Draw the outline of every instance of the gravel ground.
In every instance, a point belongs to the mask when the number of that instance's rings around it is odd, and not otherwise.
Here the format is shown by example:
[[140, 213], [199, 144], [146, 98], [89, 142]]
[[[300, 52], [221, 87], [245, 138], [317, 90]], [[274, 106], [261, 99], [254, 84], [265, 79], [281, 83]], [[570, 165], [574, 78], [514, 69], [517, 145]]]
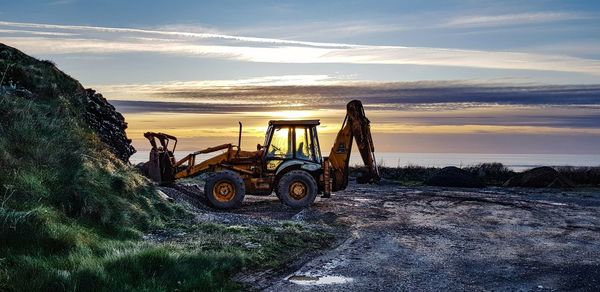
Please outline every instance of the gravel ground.
[[[267, 291], [396, 291], [491, 290], [495, 291], [600, 290], [600, 190], [566, 191], [493, 188], [471, 190], [422, 187], [403, 187], [391, 184], [375, 186], [367, 186], [351, 184], [346, 191], [336, 193], [329, 199], [319, 199], [312, 207], [302, 210], [294, 210], [281, 205], [275, 198], [248, 196], [242, 208], [232, 211], [215, 211], [205, 207], [198, 208], [198, 220], [259, 224], [291, 220], [333, 226], [340, 232], [340, 242], [329, 251], [319, 251], [289, 265], [288, 269], [238, 276], [238, 280]], [[174, 191], [162, 189], [169, 195]]]

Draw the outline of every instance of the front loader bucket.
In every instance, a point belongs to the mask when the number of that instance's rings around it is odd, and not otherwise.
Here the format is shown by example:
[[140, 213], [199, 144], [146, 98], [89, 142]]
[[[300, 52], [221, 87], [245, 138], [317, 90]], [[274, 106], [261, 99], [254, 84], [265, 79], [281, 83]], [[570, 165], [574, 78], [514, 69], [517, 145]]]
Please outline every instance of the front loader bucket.
[[153, 149], [152, 149], [149, 156], [149, 160], [145, 165], [146, 176], [152, 180], [156, 182], [161, 182], [161, 176], [160, 165], [157, 151]]
[[[149, 161], [143, 166], [144, 174], [150, 179], [161, 184], [174, 182], [175, 176], [175, 172], [174, 165], [175, 161], [173, 152], [168, 149], [170, 139], [171, 140], [175, 140], [175, 144], [172, 148], [174, 152], [177, 139], [173, 136], [162, 133], [147, 132], [143, 135], [149, 140], [152, 147], [149, 157]], [[157, 139], [160, 144], [160, 147], [156, 142]]]
[[173, 182], [175, 178], [174, 176], [175, 172], [170, 155], [172, 155], [168, 152], [163, 151], [159, 151], [152, 149], [150, 153], [149, 161], [144, 166], [146, 172], [145, 175], [152, 180], [161, 184]]

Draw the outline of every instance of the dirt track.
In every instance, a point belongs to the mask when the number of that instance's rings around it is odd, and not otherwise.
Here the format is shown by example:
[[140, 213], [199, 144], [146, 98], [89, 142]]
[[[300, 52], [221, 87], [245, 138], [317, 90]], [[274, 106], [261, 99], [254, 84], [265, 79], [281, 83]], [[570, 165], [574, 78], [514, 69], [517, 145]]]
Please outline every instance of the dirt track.
[[211, 220], [259, 220], [263, 222], [285, 220], [293, 220], [345, 226], [339, 245], [313, 258], [306, 258], [292, 266], [292, 271], [273, 271], [263, 274], [241, 276], [240, 280], [249, 283], [264, 277], [253, 286], [268, 291], [344, 291], [348, 290], [367, 291], [513, 290], [597, 290], [600, 286], [600, 192], [591, 190], [575, 192], [544, 190], [481, 189], [475, 190], [400, 187], [392, 184], [373, 187], [350, 185], [347, 191], [337, 193], [330, 199], [320, 199], [309, 209], [300, 211], [288, 209], [272, 198], [249, 196], [241, 209], [231, 212], [216, 212]]

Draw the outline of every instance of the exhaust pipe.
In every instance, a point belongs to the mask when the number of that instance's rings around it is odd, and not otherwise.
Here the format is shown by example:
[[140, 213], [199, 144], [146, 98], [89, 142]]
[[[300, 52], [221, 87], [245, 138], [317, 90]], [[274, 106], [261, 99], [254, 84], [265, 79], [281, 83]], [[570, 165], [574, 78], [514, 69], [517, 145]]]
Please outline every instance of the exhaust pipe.
[[243, 128], [242, 125], [241, 121], [238, 121], [239, 125], [239, 129], [238, 142], [238, 149], [236, 153], [236, 157], [240, 156], [239, 155], [240, 149], [241, 151], [241, 144], [242, 128]]

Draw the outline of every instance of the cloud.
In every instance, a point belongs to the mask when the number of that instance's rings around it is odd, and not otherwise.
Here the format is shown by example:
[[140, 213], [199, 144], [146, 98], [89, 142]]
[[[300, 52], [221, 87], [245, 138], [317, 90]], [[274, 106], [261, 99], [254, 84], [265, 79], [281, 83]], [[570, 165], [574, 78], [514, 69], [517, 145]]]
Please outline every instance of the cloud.
[[600, 105], [600, 85], [550, 85], [516, 84], [511, 80], [462, 80], [399, 82], [376, 82], [334, 77], [327, 75], [286, 75], [282, 76], [269, 76], [231, 80], [177, 81], [143, 84], [93, 85], [105, 92], [115, 93], [122, 92], [139, 93], [143, 95], [151, 94], [166, 95], [173, 94], [188, 95], [198, 98], [216, 97], [229, 99], [235, 97], [253, 97], [300, 96], [305, 95], [309, 98], [316, 96], [324, 96], [330, 98], [355, 98], [362, 97], [369, 98], [372, 103], [443, 103], [447, 102], [462, 103], [478, 102], [512, 104], [559, 104]]
[[586, 40], [584, 41], [577, 41], [555, 42], [554, 43], [528, 46], [524, 48], [529, 51], [547, 54], [560, 54], [566, 52], [580, 56], [597, 56], [600, 52], [600, 42], [593, 40]]
[[0, 34], [18, 34], [31, 35], [52, 36], [74, 36], [77, 35], [72, 33], [58, 32], [36, 31], [30, 30], [20, 30], [4, 29], [0, 29]]
[[[274, 36], [289, 39], [319, 39], [344, 38], [365, 35], [399, 32], [403, 31], [416, 29], [416, 26], [410, 26], [400, 25], [391, 21], [378, 22], [370, 21], [354, 21], [328, 22], [319, 21], [297, 24], [276, 24], [248, 27], [243, 27], [230, 30], [231, 34], [250, 35], [263, 35]], [[194, 26], [190, 27], [184, 27], [184, 29], [195, 30]], [[169, 28], [169, 25], [164, 28]]]
[[523, 13], [519, 13], [496, 15], [482, 15], [466, 16], [455, 18], [442, 25], [448, 27], [465, 28], [482, 27], [487, 27], [510, 26], [528, 24], [535, 24], [552, 22], [576, 20], [587, 19], [591, 17], [581, 13], [559, 12], [555, 12], [549, 11], [547, 12]]
[[[382, 110], [425, 111], [436, 112], [442, 109], [460, 110], [485, 106], [516, 106], [536, 108], [544, 108], [546, 112], [551, 108], [561, 109], [567, 107], [580, 110], [589, 114], [597, 115], [600, 108], [600, 85], [563, 85], [559, 86], [490, 84], [478, 82], [451, 81], [376, 83], [355, 81], [351, 82], [336, 82], [334, 78], [317, 75], [310, 78], [297, 76], [283, 77], [279, 79], [268, 77], [228, 81], [176, 82], [135, 85], [112, 85], [94, 86], [112, 100], [145, 101], [167, 101], [182, 104], [173, 104], [182, 110], [187, 105], [192, 112], [197, 107], [203, 110], [237, 112], [236, 107], [251, 107], [255, 110], [266, 108], [282, 110], [293, 104], [300, 104], [304, 109], [313, 110], [324, 109], [328, 110], [343, 109], [345, 104], [352, 99], [363, 99], [371, 110]], [[296, 79], [315, 80], [315, 83], [302, 86], [286, 84], [285, 80], [298, 80]], [[265, 85], [270, 80], [284, 80], [279, 86]]]
[[2, 37], [2, 41], [33, 54], [66, 54], [75, 53], [104, 54], [144, 52], [227, 59], [250, 62], [285, 63], [330, 63], [353, 64], [385, 64], [464, 67], [477, 68], [531, 70], [573, 72], [600, 75], [600, 60], [579, 58], [567, 56], [512, 52], [455, 49], [444, 48], [366, 45], [299, 41], [268, 38], [249, 37], [220, 34], [103, 27], [58, 25], [28, 23], [0, 22], [0, 26], [17, 27], [53, 33], [78, 32], [77, 37], [14, 37]]
[[[344, 78], [340, 78], [322, 74], [316, 74], [314, 75], [289, 75], [267, 76], [241, 79], [225, 80], [176, 81], [172, 81], [140, 84], [126, 84], [104, 85], [97, 85], [103, 88], [103, 92], [117, 92], [121, 91], [145, 93], [172, 92], [203, 90], [209, 90], [217, 89], [224, 92], [227, 88], [235, 88], [233, 89], [255, 87], [261, 88], [287, 86], [306, 86], [351, 84], [355, 81]], [[91, 87], [98, 87], [93, 85]]]
[[[115, 92], [136, 92], [136, 85], [107, 86], [115, 91], [100, 89], [116, 108], [125, 115], [130, 123], [129, 135], [139, 137], [149, 129], [163, 130], [182, 137], [228, 137], [237, 131], [232, 127], [239, 120], [244, 121], [245, 129], [244, 136], [262, 137], [268, 119], [288, 118], [294, 113], [321, 120], [323, 126], [320, 131], [324, 138], [332, 139], [344, 117], [346, 103], [352, 99], [362, 99], [376, 135], [392, 135], [398, 139], [398, 135], [483, 135], [515, 137], [519, 135], [527, 135], [530, 140], [559, 135], [563, 139], [584, 139], [576, 137], [600, 137], [600, 86], [513, 86], [460, 81], [388, 83], [371, 83], [348, 85], [266, 86], [246, 80], [236, 80], [229, 83], [223, 80], [214, 83], [200, 82], [172, 82], [164, 84], [142, 85], [140, 99], [116, 100], [112, 98]], [[251, 80], [268, 80], [273, 77], [248, 79]], [[314, 77], [329, 80], [331, 77]]]
[[269, 38], [249, 37], [228, 35], [222, 34], [173, 31], [169, 31], [142, 29], [130, 28], [121, 28], [92, 26], [70, 25], [40, 24], [36, 23], [7, 22], [5, 21], [0, 21], [0, 26], [23, 27], [27, 28], [48, 29], [54, 29], [73, 31], [86, 31], [93, 32], [116, 33], [150, 34], [177, 37], [193, 38], [204, 39], [218, 39], [257, 43], [270, 43], [284, 45], [298, 45], [307, 46], [330, 47], [353, 47], [359, 45], [333, 43], [311, 42], [276, 39]]

